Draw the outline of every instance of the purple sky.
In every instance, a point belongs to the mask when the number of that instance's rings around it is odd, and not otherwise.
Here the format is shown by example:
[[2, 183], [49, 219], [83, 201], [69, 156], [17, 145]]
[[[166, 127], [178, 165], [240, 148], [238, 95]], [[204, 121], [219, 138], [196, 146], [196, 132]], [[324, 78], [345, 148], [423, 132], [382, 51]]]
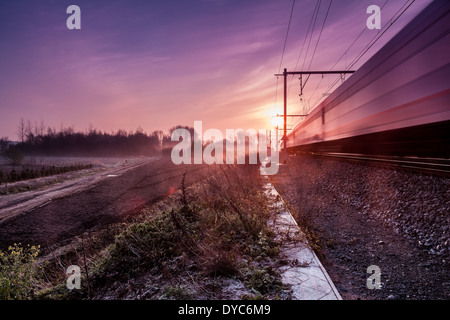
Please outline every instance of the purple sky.
[[[114, 1], [57, 0], [49, 1], [14, 0], [0, 2], [0, 136], [7, 136], [12, 140], [17, 140], [16, 129], [20, 118], [38, 122], [42, 120], [50, 127], [72, 126], [78, 131], [85, 131], [90, 125], [108, 132], [120, 129], [133, 130], [140, 126], [148, 132], [158, 129], [166, 131], [172, 126], [179, 124], [193, 126], [193, 120], [203, 120], [203, 129], [272, 128], [271, 115], [282, 112], [282, 77], [278, 81], [273, 74], [278, 73], [293, 0], [201, 0], [169, 1], [132, 0]], [[333, 0], [313, 61], [311, 58], [330, 0], [322, 0], [307, 56], [305, 60], [307, 42], [299, 59], [301, 49], [317, 1], [296, 0], [288, 40], [281, 68], [286, 68], [290, 71], [305, 69], [316, 70], [345, 69], [375, 35], [378, 30], [366, 30], [340, 61], [335, 64], [366, 26], [366, 8], [373, 4], [382, 6], [387, 0]], [[356, 69], [373, 54], [431, 1], [427, 0], [416, 0], [406, 12], [352, 69]], [[316, 77], [310, 79], [304, 91], [304, 99], [314, 105], [337, 76]], [[66, 9], [71, 3], [81, 7], [81, 30], [68, 30]], [[289, 113], [303, 112], [299, 99], [299, 82], [295, 77], [289, 88]], [[389, 0], [381, 12], [381, 26], [385, 26], [396, 11], [405, 4], [406, 0]]]

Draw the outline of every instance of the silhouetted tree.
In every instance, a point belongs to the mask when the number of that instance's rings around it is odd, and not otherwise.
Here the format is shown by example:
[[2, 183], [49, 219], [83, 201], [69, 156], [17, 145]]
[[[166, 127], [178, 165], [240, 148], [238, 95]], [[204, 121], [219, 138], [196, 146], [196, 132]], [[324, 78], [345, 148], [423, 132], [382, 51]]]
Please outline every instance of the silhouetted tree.
[[25, 122], [23, 118], [21, 118], [19, 122], [18, 128], [17, 129], [17, 133], [19, 140], [19, 141], [23, 143], [25, 140]]
[[153, 155], [161, 151], [161, 147], [160, 132], [157, 133], [147, 134], [142, 127], [138, 127], [134, 132], [128, 132], [121, 129], [116, 132], [108, 133], [95, 129], [91, 124], [87, 132], [76, 132], [73, 127], [64, 127], [62, 124], [59, 131], [54, 128], [48, 127], [46, 131], [44, 121], [40, 123], [28, 121], [26, 122], [21, 118], [18, 128], [18, 134], [21, 142], [16, 147], [19, 152], [26, 154], [67, 155], [104, 156], [122, 156]]
[[3, 154], [7, 149], [9, 145], [9, 141], [8, 137], [4, 137], [0, 138], [0, 154]]

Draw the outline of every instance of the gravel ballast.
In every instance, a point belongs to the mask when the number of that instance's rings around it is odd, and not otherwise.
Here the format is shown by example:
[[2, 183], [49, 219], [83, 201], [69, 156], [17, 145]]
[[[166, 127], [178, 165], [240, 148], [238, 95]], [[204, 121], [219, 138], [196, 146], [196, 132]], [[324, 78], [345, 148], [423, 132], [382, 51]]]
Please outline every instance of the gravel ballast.
[[[360, 164], [298, 155], [289, 157], [287, 165], [282, 165], [277, 175], [271, 176], [272, 182], [286, 202], [290, 205], [296, 220], [308, 235], [310, 243], [315, 250], [343, 298], [348, 299], [450, 299], [450, 178], [439, 177]], [[367, 279], [371, 274], [367, 273], [367, 268], [373, 264], [381, 269], [381, 289], [367, 289]]]

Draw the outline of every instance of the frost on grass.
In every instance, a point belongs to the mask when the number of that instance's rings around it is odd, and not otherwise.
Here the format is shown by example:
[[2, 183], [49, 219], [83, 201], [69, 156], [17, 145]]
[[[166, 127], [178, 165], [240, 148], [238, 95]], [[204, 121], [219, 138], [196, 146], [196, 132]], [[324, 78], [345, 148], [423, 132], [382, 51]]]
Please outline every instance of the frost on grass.
[[[278, 269], [279, 242], [268, 222], [272, 214], [272, 198], [262, 191], [263, 181], [257, 165], [209, 167], [204, 177], [199, 183], [186, 187], [183, 179], [178, 192], [174, 193], [166, 200], [143, 210], [135, 222], [122, 225], [112, 242], [106, 243], [103, 249], [88, 257], [86, 267], [88, 271], [90, 287], [65, 296], [64, 298], [125, 299], [284, 299], [290, 298], [291, 290], [283, 285]], [[87, 246], [91, 241], [83, 241]], [[56, 297], [47, 293], [47, 297]]]

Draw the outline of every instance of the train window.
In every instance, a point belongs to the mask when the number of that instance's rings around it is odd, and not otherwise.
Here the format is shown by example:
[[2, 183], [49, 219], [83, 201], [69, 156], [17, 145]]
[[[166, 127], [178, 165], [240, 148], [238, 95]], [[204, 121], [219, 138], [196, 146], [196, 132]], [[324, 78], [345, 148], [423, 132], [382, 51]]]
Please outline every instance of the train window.
[[322, 117], [322, 126], [325, 122], [325, 109], [323, 108], [321, 109]]

